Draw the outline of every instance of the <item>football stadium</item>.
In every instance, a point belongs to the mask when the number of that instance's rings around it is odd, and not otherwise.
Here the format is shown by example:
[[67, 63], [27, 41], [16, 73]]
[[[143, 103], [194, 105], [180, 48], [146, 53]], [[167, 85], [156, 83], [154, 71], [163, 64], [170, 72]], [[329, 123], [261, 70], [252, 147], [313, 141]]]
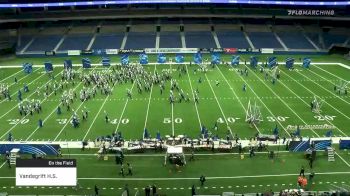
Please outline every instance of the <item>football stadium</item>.
[[348, 94], [350, 83], [350, 1], [284, 0], [113, 0], [109, 1], [93, 0], [0, 0], [0, 195], [38, 195], [177, 196], [292, 195], [350, 195], [350, 98]]

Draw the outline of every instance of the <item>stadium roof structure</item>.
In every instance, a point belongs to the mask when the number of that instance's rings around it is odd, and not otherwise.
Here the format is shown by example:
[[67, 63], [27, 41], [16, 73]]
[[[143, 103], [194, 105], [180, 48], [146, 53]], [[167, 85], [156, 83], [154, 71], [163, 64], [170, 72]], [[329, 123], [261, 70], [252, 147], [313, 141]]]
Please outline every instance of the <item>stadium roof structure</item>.
[[274, 1], [270, 0], [266, 1], [262, 0], [111, 0], [107, 1], [82, 1], [60, 2], [34, 3], [14, 3], [0, 4], [0, 7], [5, 8], [14, 8], [19, 7], [23, 8], [40, 7], [53, 7], [76, 6], [81, 6], [104, 5], [108, 5], [131, 4], [158, 4], [179, 3], [193, 4], [200, 3], [204, 4], [217, 3], [235, 4], [266, 5], [289, 5], [312, 6], [345, 6], [350, 5], [350, 1], [295, 1], [297, 0], [289, 1]]

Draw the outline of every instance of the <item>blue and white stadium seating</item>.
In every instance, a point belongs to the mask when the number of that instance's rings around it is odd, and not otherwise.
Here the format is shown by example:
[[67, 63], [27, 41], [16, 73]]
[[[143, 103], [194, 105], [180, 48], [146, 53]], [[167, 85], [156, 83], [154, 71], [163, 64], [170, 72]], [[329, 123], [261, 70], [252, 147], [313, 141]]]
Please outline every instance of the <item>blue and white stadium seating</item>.
[[223, 48], [250, 48], [250, 46], [243, 33], [244, 32], [238, 31], [219, 31], [217, 32], [216, 32], [220, 45]]
[[162, 48], [182, 48], [182, 45], [180, 32], [160, 32], [160, 36], [159, 47]]
[[55, 46], [57, 45], [60, 40], [62, 36], [63, 35], [45, 35], [43, 36], [39, 36], [34, 39], [34, 40], [26, 50], [27, 51], [29, 52], [34, 51], [49, 51], [54, 50]]
[[121, 46], [121, 44], [125, 35], [125, 33], [117, 33], [115, 34], [103, 34], [97, 35], [91, 48], [92, 49], [113, 49], [120, 48]]
[[255, 47], [256, 48], [282, 48], [281, 44], [278, 41], [273, 33], [269, 32], [249, 32], [248, 35], [250, 39]]
[[134, 49], [151, 48], [155, 48], [156, 34], [155, 32], [129, 32], [125, 47], [123, 48], [128, 49]]
[[208, 31], [200, 31], [196, 32], [185, 32], [186, 42], [186, 47], [189, 48], [215, 48], [217, 47], [213, 37], [212, 33]]
[[307, 40], [301, 32], [277, 32], [278, 35], [286, 46], [290, 49], [315, 49], [311, 43]]
[[[346, 29], [332, 28], [327, 32], [323, 32], [321, 27], [317, 24], [303, 25], [303, 26], [290, 23], [276, 22], [276, 24], [267, 24], [262, 20], [230, 19], [191, 19], [165, 18], [160, 19], [129, 19], [98, 21], [74, 22], [49, 23], [37, 28], [29, 27], [23, 27], [19, 29], [19, 34], [17, 48], [17, 52], [31, 53], [55, 50], [59, 51], [93, 49], [116, 49], [120, 48], [131, 49], [153, 48], [157, 47], [162, 48], [179, 48], [183, 47], [192, 48], [250, 48], [253, 46], [258, 49], [261, 48], [273, 48], [279, 50], [299, 51], [304, 50], [315, 51], [319, 49], [325, 51], [334, 44], [350, 45], [350, 37]], [[155, 31], [157, 26], [160, 26], [160, 32]], [[180, 32], [180, 26], [184, 26], [184, 31]], [[157, 43], [157, 36], [159, 36], [159, 42]], [[252, 46], [248, 43], [250, 39]], [[130, 31], [126, 32], [129, 26]]]
[[83, 34], [79, 35], [80, 34], [76, 34], [74, 35], [68, 35], [65, 39], [61, 45], [58, 49], [58, 51], [71, 50], [82, 50], [86, 49], [92, 37], [92, 34], [90, 35]]

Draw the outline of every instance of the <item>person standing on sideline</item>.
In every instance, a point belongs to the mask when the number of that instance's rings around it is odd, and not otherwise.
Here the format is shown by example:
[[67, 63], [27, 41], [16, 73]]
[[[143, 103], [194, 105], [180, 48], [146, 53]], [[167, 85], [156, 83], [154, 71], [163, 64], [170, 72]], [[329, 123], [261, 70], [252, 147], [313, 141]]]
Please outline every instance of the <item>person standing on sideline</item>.
[[303, 175], [304, 177], [305, 175], [305, 171], [304, 166], [302, 166], [300, 172], [299, 176]]
[[191, 153], [191, 155], [189, 161], [194, 161], [194, 148], [192, 148]]
[[124, 169], [124, 165], [122, 163], [120, 170], [120, 175], [122, 175], [122, 177], [125, 177]]
[[311, 170], [313, 167], [313, 161], [314, 161], [312, 157], [312, 155], [309, 159], [309, 165]]
[[156, 196], [157, 194], [157, 188], [154, 183], [152, 186], [152, 192], [153, 196]]
[[204, 175], [201, 175], [200, 179], [201, 185], [202, 187], [204, 184], [204, 183], [206, 180]]
[[130, 163], [127, 163], [128, 169], [128, 175], [132, 176], [133, 175], [132, 171], [132, 167]]
[[6, 153], [6, 161], [8, 165], [8, 168], [11, 169], [11, 163], [10, 158], [10, 154], [7, 150]]
[[150, 196], [150, 187], [148, 186], [146, 186], [145, 190], [145, 194], [146, 196]]
[[196, 195], [196, 192], [195, 187], [196, 186], [192, 185], [192, 188], [191, 193], [192, 191], [192, 196]]
[[124, 188], [124, 190], [126, 194], [126, 196], [129, 196], [130, 194], [129, 187], [128, 189], [128, 184], [126, 184]]
[[95, 196], [98, 196], [99, 194], [99, 189], [96, 184], [94, 188], [95, 194]]

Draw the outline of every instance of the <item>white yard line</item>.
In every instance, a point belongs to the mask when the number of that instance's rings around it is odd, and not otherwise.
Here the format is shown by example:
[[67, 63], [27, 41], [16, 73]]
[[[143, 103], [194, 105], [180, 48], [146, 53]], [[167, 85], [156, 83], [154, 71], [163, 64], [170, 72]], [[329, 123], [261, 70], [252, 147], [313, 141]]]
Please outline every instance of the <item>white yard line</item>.
[[[47, 74], [43, 74], [41, 75], [35, 79], [31, 81], [31, 82], [27, 84], [29, 86], [37, 80], [43, 76]], [[22, 81], [20, 80], [27, 78], [25, 77], [31, 76], [31, 74], [27, 74], [26, 76], [19, 79], [18, 81]], [[15, 91], [11, 96], [10, 94], [11, 98], [19, 92], [15, 90]], [[8, 99], [5, 99], [1, 101], [0, 100], [0, 104], [6, 101], [8, 101]], [[9, 87], [10, 87], [16, 83], [11, 83], [13, 84], [9, 85]], [[38, 69], [36, 69], [33, 73], [36, 71], [40, 69], [39, 67]], [[33, 94], [35, 93], [32, 93], [30, 96]], [[32, 91], [34, 92], [36, 91]], [[20, 88], [21, 90], [21, 87]]]
[[174, 121], [174, 103], [171, 104], [171, 110], [172, 108], [171, 112], [172, 124], [172, 136], [175, 137]]
[[[30, 74], [26, 74], [25, 76], [18, 79], [17, 82], [19, 82], [28, 77], [32, 75]], [[5, 80], [11, 77], [13, 77], [13, 75], [18, 75], [16, 74], [20, 72], [20, 71], [24, 71], [22, 70], [19, 71], [17, 72], [0, 81], [0, 83]], [[15, 84], [16, 84], [13, 80], [9, 86], [10, 87], [14, 85]], [[34, 73], [40, 69], [40, 68], [36, 69], [31, 73]], [[28, 84], [28, 85], [32, 83], [32, 82]], [[15, 94], [10, 95], [12, 96]]]
[[[86, 177], [80, 177], [79, 180], [95, 180], [116, 181], [166, 181], [187, 180], [198, 180], [198, 177], [185, 177], [181, 178], [177, 177], [171, 178], [161, 178], [163, 177], [155, 178], [106, 178], [102, 177], [100, 178], [96, 177], [92, 178]], [[255, 175], [235, 176], [209, 176], [205, 178], [208, 179], [215, 180], [218, 179], [234, 179], [255, 178], [263, 178], [280, 177], [295, 176], [299, 176], [299, 173], [288, 173], [284, 174], [275, 174]], [[323, 172], [315, 173], [315, 175], [346, 175], [350, 174], [350, 172], [348, 171], [345, 171], [341, 172]], [[17, 177], [0, 177], [0, 179], [14, 179]]]
[[[28, 114], [21, 118], [22, 119], [15, 124], [7, 131], [3, 134], [0, 138], [1, 139], [7, 134], [15, 128], [21, 121], [21, 120], [25, 119], [29, 114], [30, 116], [29, 112]], [[41, 99], [41, 103], [42, 103], [53, 93], [52, 91], [49, 95], [49, 96], [48, 96], [42, 100]], [[6, 114], [11, 111], [15, 108], [17, 108], [17, 106], [13, 107], [10, 111], [9, 110]], [[43, 86], [50, 82], [50, 80], [45, 84], [41, 86]], [[30, 96], [34, 94], [36, 92], [33, 92]], [[62, 72], [64, 71], [62, 70], [61, 72], [56, 75], [56, 76]], [[0, 119], [4, 116], [4, 115], [0, 117]]]
[[[16, 75], [22, 71], [24, 70], [19, 70], [18, 72], [14, 73], [7, 77], [1, 80], [0, 83]], [[1, 66], [0, 65], [0, 67], [1, 67]]]
[[[230, 84], [226, 78], [223, 74], [219, 67], [220, 66], [216, 66], [222, 76], [230, 88], [230, 89], [234, 95], [237, 99], [240, 104], [245, 112], [247, 112], [246, 108], [245, 107], [241, 101], [238, 97], [232, 86]], [[253, 124], [256, 130], [260, 133], [261, 133], [258, 127], [254, 124]]]
[[[313, 81], [311, 81], [326, 91], [332, 94], [333, 95], [337, 96], [339, 99], [350, 105], [350, 102], [347, 101], [341, 97], [337, 95], [336, 94], [336, 93], [331, 91], [327, 89], [321, 85]], [[319, 77], [324, 78], [322, 79], [326, 79], [324, 77], [311, 70], [308, 70]], [[299, 74], [305, 77], [306, 77], [306, 76], [298, 72]], [[334, 85], [334, 83], [328, 82], [330, 83]]]
[[105, 104], [110, 96], [110, 94], [107, 96], [106, 97], [103, 103], [95, 116], [87, 131], [82, 140], [84, 141], [89, 133], [93, 125], [98, 117], [98, 116], [102, 110]]
[[[305, 103], [305, 105], [309, 106], [309, 104], [303, 99], [299, 96], [286, 85], [281, 81], [278, 81], [284, 86], [291, 92], [296, 96], [304, 103]], [[331, 122], [325, 118], [325, 122], [326, 121], [330, 124], [332, 125], [340, 132], [345, 136], [347, 136], [346, 134], [337, 127]], [[302, 83], [296, 82], [300, 85], [311, 93], [311, 94], [316, 95], [316, 94], [311, 91], [303, 85], [301, 84]], [[335, 108], [326, 102], [324, 103], [326, 103], [336, 110]], [[288, 75], [288, 74], [284, 74], [291, 78], [294, 79]], [[281, 71], [284, 73], [282, 70]]]
[[[124, 113], [129, 101], [129, 98], [127, 98], [121, 114], [118, 120], [117, 126], [115, 130], [115, 132], [116, 134], [119, 128], [120, 123], [124, 114]], [[136, 82], [136, 77], [135, 79], [132, 86], [130, 91], [132, 92], [133, 89]]]
[[348, 167], [350, 167], [350, 164], [341, 156], [336, 152], [335, 153]]
[[[285, 74], [283, 75], [285, 75], [293, 80], [305, 89], [311, 93], [311, 94], [316, 95], [315, 93], [305, 86], [299, 82], [296, 81], [290, 76], [288, 74], [281, 70], [283, 74], [284, 72]], [[327, 102], [325, 100], [324, 102], [336, 111], [341, 114], [345, 117], [349, 119], [350, 121], [350, 117], [349, 117], [342, 112], [337, 109]], [[347, 134], [346, 134], [339, 129], [337, 128], [343, 135], [347, 136]], [[332, 125], [334, 126], [330, 121], [325, 118], [325, 122], [326, 121]], [[301, 75], [304, 77], [307, 77], [302, 74]], [[304, 103], [306, 103], [305, 101]], [[321, 115], [320, 113], [319, 115]]]
[[[144, 126], [144, 131], [146, 128], [148, 119], [150, 104], [152, 96], [153, 89], [154, 85], [153, 81], [152, 83], [150, 93], [147, 107], [145, 119]], [[155, 65], [153, 74], [157, 73], [156, 72], [156, 66], [158, 65]], [[144, 138], [144, 133], [142, 134], [143, 136], [143, 140]]]
[[[262, 82], [260, 83], [262, 83], [277, 97], [278, 97], [279, 100], [286, 106], [306, 125], [308, 124], [292, 109], [283, 99], [282, 99], [273, 91], [275, 90], [272, 90], [259, 76], [258, 77], [256, 73], [247, 66], [244, 67], [247, 67], [251, 72], [252, 73]], [[284, 82], [278, 82], [280, 83], [284, 86], [291, 92], [294, 94], [307, 105], [309, 106], [309, 104], [307, 103], [296, 94], [290, 89], [289, 88], [289, 87], [284, 84], [282, 83]], [[310, 128], [310, 129], [316, 136], [320, 137], [320, 135], [316, 133], [313, 129]]]
[[[179, 178], [176, 177], [172, 178], [79, 178], [77, 179], [84, 180], [118, 180], [137, 181], [165, 181], [184, 180], [198, 180], [198, 177], [187, 177]], [[273, 174], [259, 175], [255, 175], [235, 176], [215, 176], [209, 177], [211, 176], [206, 177], [206, 179], [212, 179], [210, 180], [221, 179], [235, 179], [254, 178], [261, 178], [278, 177], [295, 176], [299, 176], [299, 173], [289, 173], [285, 174]], [[323, 172], [315, 173], [315, 175], [346, 175], [350, 174], [350, 172], [349, 171], [346, 171], [342, 172]]]
[[[336, 78], [337, 78], [343, 81], [348, 81], [344, 79], [326, 70], [321, 68], [320, 66], [312, 66], [314, 67], [321, 70], [322, 71], [327, 73], [335, 77]], [[340, 63], [337, 63], [337, 65], [341, 66]]]
[[[197, 153], [193, 155], [198, 156], [227, 156], [238, 155], [243, 154], [248, 155], [251, 153], [247, 152], [245, 153]], [[164, 157], [164, 154], [126, 154], [123, 156], [128, 157]], [[98, 154], [96, 153], [94, 154], [63, 154], [61, 155], [68, 156], [98, 156]], [[257, 154], [268, 154], [271, 152], [254, 152]], [[289, 151], [279, 151], [279, 153], [283, 153], [287, 154], [288, 153], [292, 153]], [[113, 154], [108, 154], [105, 156], [115, 157], [115, 155]], [[188, 153], [190, 154], [185, 153], [184, 155], [188, 156], [192, 154]]]
[[[71, 121], [73, 117], [73, 115], [71, 115], [68, 120], [67, 122], [62, 128], [53, 140], [54, 141], [56, 141], [63, 131], [68, 124], [70, 124]], [[85, 101], [82, 101], [84, 102], [80, 102], [82, 103], [77, 107], [75, 111], [78, 111], [82, 105], [83, 105]]]
[[[216, 101], [223, 116], [225, 120], [225, 122], [227, 126], [228, 129], [229, 125], [229, 124], [225, 115], [220, 104], [214, 91], [212, 87], [206, 74], [205, 72], [204, 74], [206, 78], [206, 82], [207, 81], [213, 94]], [[229, 129], [231, 136], [234, 137], [233, 133], [232, 133], [231, 129]]]
[[[43, 120], [43, 124], [45, 124], [45, 123], [51, 116], [51, 115], [57, 111], [58, 106], [62, 105], [62, 103], [60, 102], [57, 107], [54, 108], [48, 116], [45, 116], [47, 117]], [[26, 139], [27, 142], [34, 134], [35, 134], [37, 130], [39, 130], [40, 127], [35, 127], [37, 128], [33, 131], [31, 133]], [[79, 82], [79, 84], [72, 90], [76, 90], [82, 83], [83, 82]], [[51, 92], [50, 96], [52, 94]]]
[[[172, 131], [172, 136], [175, 137], [174, 121], [174, 103], [171, 103], [171, 117]], [[171, 65], [173, 64], [170, 64], [170, 72], [172, 75], [172, 66]]]
[[3, 162], [0, 166], [0, 169], [5, 165], [7, 161]]
[[192, 84], [189, 73], [188, 67], [189, 66], [185, 65], [186, 66], [186, 70], [188, 78], [188, 81], [191, 89], [193, 101], [195, 105], [196, 112], [199, 124], [200, 130], [202, 126], [202, 124], [200, 118], [200, 117], [197, 104], [194, 100], [195, 100], [194, 91], [192, 85]]
[[[234, 72], [241, 78], [242, 78], [243, 81], [249, 88], [253, 93], [258, 100], [260, 101], [270, 114], [270, 115], [276, 119], [276, 115], [274, 115], [274, 114], [267, 106], [257, 94], [254, 90], [244, 78], [244, 77], [239, 74], [235, 71]], [[275, 121], [282, 127], [282, 128], [287, 134], [290, 138], [291, 135], [290, 134], [285, 128], [282, 123], [278, 120]]]
[[338, 65], [345, 68], [350, 70], [350, 66], [342, 63], [337, 63], [337, 65]]
[[[57, 139], [63, 131], [68, 124], [70, 124], [71, 121], [73, 117], [73, 116], [72, 114], [66, 123], [62, 128], [58, 134], [56, 136], [53, 141], [56, 141]], [[85, 100], [80, 103], [82, 104], [78, 104], [80, 105], [74, 110], [77, 112], [78, 112], [80, 108], [80, 107], [87, 101]], [[82, 80], [79, 84], [79, 85], [82, 84]], [[111, 67], [111, 66], [107, 69], [109, 70]], [[97, 85], [94, 85], [95, 88]]]

